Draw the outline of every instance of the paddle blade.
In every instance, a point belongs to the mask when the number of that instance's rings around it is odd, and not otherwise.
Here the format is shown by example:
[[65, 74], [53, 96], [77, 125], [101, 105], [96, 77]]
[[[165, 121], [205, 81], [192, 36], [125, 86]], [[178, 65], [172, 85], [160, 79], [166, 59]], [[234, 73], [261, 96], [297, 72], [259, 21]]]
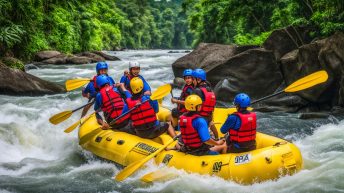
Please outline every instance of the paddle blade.
[[62, 122], [67, 119], [72, 115], [72, 111], [66, 111], [56, 114], [49, 118], [49, 122], [55, 125], [56, 125]]
[[163, 85], [159, 87], [153, 92], [151, 96], [150, 95], [151, 100], [155, 100], [160, 99], [164, 97], [170, 93], [172, 89], [172, 86], [170, 84], [167, 84]]
[[128, 177], [136, 171], [148, 161], [154, 157], [162, 151], [168, 146], [176, 140], [179, 136], [179, 135], [175, 137], [170, 141], [168, 142], [159, 149], [142, 160], [139, 160], [129, 165], [120, 172], [119, 172], [115, 178], [115, 180], [120, 181], [122, 181]]
[[69, 91], [79, 88], [85, 85], [85, 84], [90, 82], [91, 80], [89, 79], [84, 78], [80, 79], [77, 79], [67, 80], [65, 84], [66, 90]]
[[80, 120], [79, 120], [72, 125], [63, 131], [66, 133], [69, 133], [73, 131], [80, 123]]
[[164, 181], [172, 179], [178, 177], [178, 174], [169, 170], [165, 168], [164, 169], [160, 169], [153, 172], [147, 174], [142, 177], [141, 176], [141, 181], [148, 183], [150, 183], [158, 181]]
[[300, 79], [288, 86], [284, 91], [287, 92], [295, 92], [309, 88], [316, 85], [327, 81], [328, 77], [328, 75], [326, 71], [322, 70], [323, 71], [318, 71]]

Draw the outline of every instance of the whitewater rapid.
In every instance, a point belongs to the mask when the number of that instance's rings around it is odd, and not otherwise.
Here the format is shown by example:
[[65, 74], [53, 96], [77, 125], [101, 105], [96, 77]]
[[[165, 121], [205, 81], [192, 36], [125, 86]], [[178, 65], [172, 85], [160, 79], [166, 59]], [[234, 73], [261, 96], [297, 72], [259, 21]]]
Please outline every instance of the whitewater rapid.
[[[188, 174], [181, 170], [175, 171], [182, 176], [166, 182], [150, 184], [144, 184], [139, 180], [142, 175], [155, 170], [157, 166], [150, 162], [147, 168], [141, 170], [127, 180], [122, 183], [114, 182], [111, 178], [123, 168], [115, 164], [98, 158], [78, 146], [77, 129], [68, 135], [62, 131], [79, 119], [81, 112], [75, 113], [66, 121], [56, 126], [49, 123], [48, 119], [52, 115], [62, 111], [73, 109], [86, 103], [86, 99], [81, 97], [80, 89], [65, 94], [49, 95], [37, 97], [17, 97], [0, 95], [0, 192], [287, 192], [344, 192], [344, 185], [341, 181], [344, 177], [344, 122], [339, 118], [331, 117], [327, 119], [303, 120], [298, 119], [296, 114], [276, 113], [263, 114], [258, 112], [258, 130], [270, 134], [292, 141], [300, 148], [304, 161], [304, 169], [295, 175], [283, 177], [275, 181], [271, 181], [244, 186], [215, 177], [192, 174]], [[150, 51], [128, 51], [115, 53], [122, 61], [108, 62], [110, 66], [109, 74], [113, 77], [115, 81], [119, 81], [130, 60], [137, 60], [141, 65], [141, 72], [153, 89], [166, 83], [171, 83], [174, 77], [172, 71], [171, 64], [185, 53], [179, 53], [169, 54], [167, 50], [152, 50]], [[80, 77], [89, 78], [95, 74], [95, 64], [87, 64], [83, 65], [47, 65], [27, 72], [41, 78], [62, 84], [67, 80]], [[166, 106], [172, 107], [168, 97], [163, 101]], [[176, 94], [181, 91], [173, 90]]]

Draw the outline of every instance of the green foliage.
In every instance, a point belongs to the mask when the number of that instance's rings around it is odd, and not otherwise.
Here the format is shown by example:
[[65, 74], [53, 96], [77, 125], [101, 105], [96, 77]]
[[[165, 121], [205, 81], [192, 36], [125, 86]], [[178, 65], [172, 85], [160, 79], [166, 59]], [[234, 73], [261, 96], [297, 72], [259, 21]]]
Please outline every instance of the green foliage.
[[1, 59], [2, 62], [9, 67], [12, 68], [18, 69], [23, 71], [25, 70], [24, 63], [21, 61], [17, 59], [10, 57], [5, 57]]
[[1, 27], [0, 30], [0, 42], [3, 46], [7, 47], [11, 47], [17, 43], [21, 42], [22, 38], [22, 37], [25, 33], [25, 31], [21, 25], [17, 25], [13, 24], [12, 25], [5, 27]]
[[254, 0], [244, 0], [240, 1], [230, 0], [185, 0], [182, 6], [187, 14], [189, 28], [194, 35], [194, 45], [200, 42], [228, 43], [247, 44], [261, 44], [273, 30], [291, 25], [301, 25], [308, 26], [313, 30], [311, 33], [317, 36], [328, 36], [332, 34], [336, 31], [344, 31], [344, 2], [341, 0], [334, 0], [332, 1], [322, 0], [262, 0], [258, 1]]
[[322, 37], [331, 35], [336, 31], [344, 31], [344, 4], [342, 0], [245, 0], [239, 1], [231, 0], [126, 0], [5, 0], [0, 0], [0, 54], [4, 55], [8, 52], [24, 59], [29, 59], [38, 51], [48, 49], [55, 49], [67, 53], [94, 50], [110, 50], [120, 47], [135, 49], [160, 48], [188, 48], [201, 42], [222, 43], [226, 44], [233, 43], [244, 45], [249, 44], [261, 45], [273, 30], [291, 25], [304, 25], [314, 30], [310, 32], [313, 36]]

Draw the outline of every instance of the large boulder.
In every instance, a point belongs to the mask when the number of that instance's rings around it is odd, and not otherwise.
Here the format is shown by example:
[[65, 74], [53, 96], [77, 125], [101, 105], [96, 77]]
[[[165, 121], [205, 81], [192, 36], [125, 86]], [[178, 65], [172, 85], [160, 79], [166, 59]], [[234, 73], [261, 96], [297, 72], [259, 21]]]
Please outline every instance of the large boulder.
[[261, 48], [254, 49], [250, 49], [234, 56], [218, 65], [207, 73], [208, 80], [212, 83], [217, 83], [214, 90], [218, 100], [225, 101], [232, 101], [235, 95], [241, 92], [247, 93], [253, 98], [259, 98], [273, 93], [282, 83], [282, 75], [281, 75], [278, 63], [276, 63], [275, 58], [272, 52]]
[[90, 52], [83, 52], [75, 55], [78, 56], [83, 56], [87, 57], [91, 59], [91, 61], [95, 63], [96, 62], [105, 61], [105, 58], [97, 54]]
[[66, 63], [71, 64], [87, 64], [92, 62], [92, 59], [88, 57], [82, 56], [69, 56], [71, 57], [67, 57], [66, 62]]
[[[54, 57], [44, 60], [40, 62], [42, 64], [66, 64], [67, 62], [67, 58], [68, 58], [65, 54], [61, 54], [59, 55], [58, 55]], [[34, 63], [37, 64], [38, 64], [38, 63]]]
[[[325, 40], [321, 40], [302, 46], [298, 49], [290, 52], [281, 58], [281, 69], [285, 80], [287, 85], [288, 85], [303, 77], [320, 70], [328, 69], [328, 64], [322, 63], [318, 60], [319, 51], [324, 44]], [[333, 97], [335, 92], [331, 91], [331, 86], [333, 82], [333, 77], [330, 71], [328, 71], [330, 75], [328, 81], [313, 88], [308, 89], [298, 92], [297, 94], [311, 102], [322, 102], [331, 100]]]
[[337, 32], [337, 33], [330, 37], [325, 40], [323, 45], [320, 50], [318, 58], [320, 63], [322, 64], [326, 64], [326, 69], [333, 75], [334, 81], [334, 86], [337, 94], [333, 101], [332, 100], [333, 105], [337, 105], [344, 106], [344, 33], [340, 32]]
[[40, 61], [41, 61], [55, 57], [61, 54], [60, 52], [56, 51], [39, 51], [41, 52], [37, 52], [35, 56], [35, 60], [39, 62]]
[[105, 53], [101, 51], [92, 51], [92, 53], [96, 54], [104, 58], [105, 58], [105, 60], [111, 61], [115, 61], [120, 60], [118, 57], [111, 55]]
[[[225, 45], [210, 43], [200, 43], [197, 48], [190, 53], [176, 60], [172, 65], [172, 67], [175, 77], [182, 77], [184, 69], [190, 68], [193, 69], [198, 68], [202, 68], [207, 71], [208, 71], [217, 66], [223, 63], [233, 56], [237, 54], [252, 48], [256, 48], [258, 46], [243, 46], [229, 45]], [[216, 84], [215, 82], [211, 84]]]
[[273, 31], [269, 37], [267, 38], [263, 44], [263, 47], [268, 50], [272, 50], [274, 53], [276, 60], [279, 61], [282, 56], [291, 51], [298, 48], [299, 47], [310, 42], [311, 40], [308, 29], [304, 27], [288, 26], [290, 27], [288, 27]]
[[8, 67], [0, 62], [0, 94], [12, 95], [25, 96], [32, 96], [48, 94], [62, 93], [65, 92], [64, 87], [48, 81], [43, 80], [32, 75], [17, 69], [12, 69]]

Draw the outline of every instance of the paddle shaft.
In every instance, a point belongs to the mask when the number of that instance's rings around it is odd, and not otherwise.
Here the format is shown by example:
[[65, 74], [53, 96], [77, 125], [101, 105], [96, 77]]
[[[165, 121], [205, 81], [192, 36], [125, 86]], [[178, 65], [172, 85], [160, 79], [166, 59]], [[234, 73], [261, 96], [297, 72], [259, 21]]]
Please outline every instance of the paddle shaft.
[[257, 103], [266, 99], [271, 98], [285, 92], [283, 89], [282, 91], [280, 91], [276, 93], [269, 95], [259, 99], [252, 102], [251, 105]]
[[173, 143], [176, 139], [180, 137], [180, 133], [179, 135], [175, 136], [172, 140], [168, 142], [153, 153], [148, 156], [145, 158], [141, 160], [136, 161], [129, 165], [116, 175], [115, 180], [120, 181], [124, 180], [136, 171], [143, 165], [151, 159], [157, 155], [162, 151], [168, 146]]
[[149, 99], [144, 101], [143, 102], [138, 105], [137, 105], [126, 112], [118, 117], [111, 121], [110, 124], [111, 125], [115, 124], [115, 122], [125, 116], [129, 113], [136, 109], [141, 105], [144, 103], [148, 102], [148, 101], [152, 99]]
[[92, 100], [92, 101], [84, 105], [73, 110], [72, 109], [72, 113], [73, 113], [83, 108], [88, 105], [92, 104], [96, 101], [94, 100]]

